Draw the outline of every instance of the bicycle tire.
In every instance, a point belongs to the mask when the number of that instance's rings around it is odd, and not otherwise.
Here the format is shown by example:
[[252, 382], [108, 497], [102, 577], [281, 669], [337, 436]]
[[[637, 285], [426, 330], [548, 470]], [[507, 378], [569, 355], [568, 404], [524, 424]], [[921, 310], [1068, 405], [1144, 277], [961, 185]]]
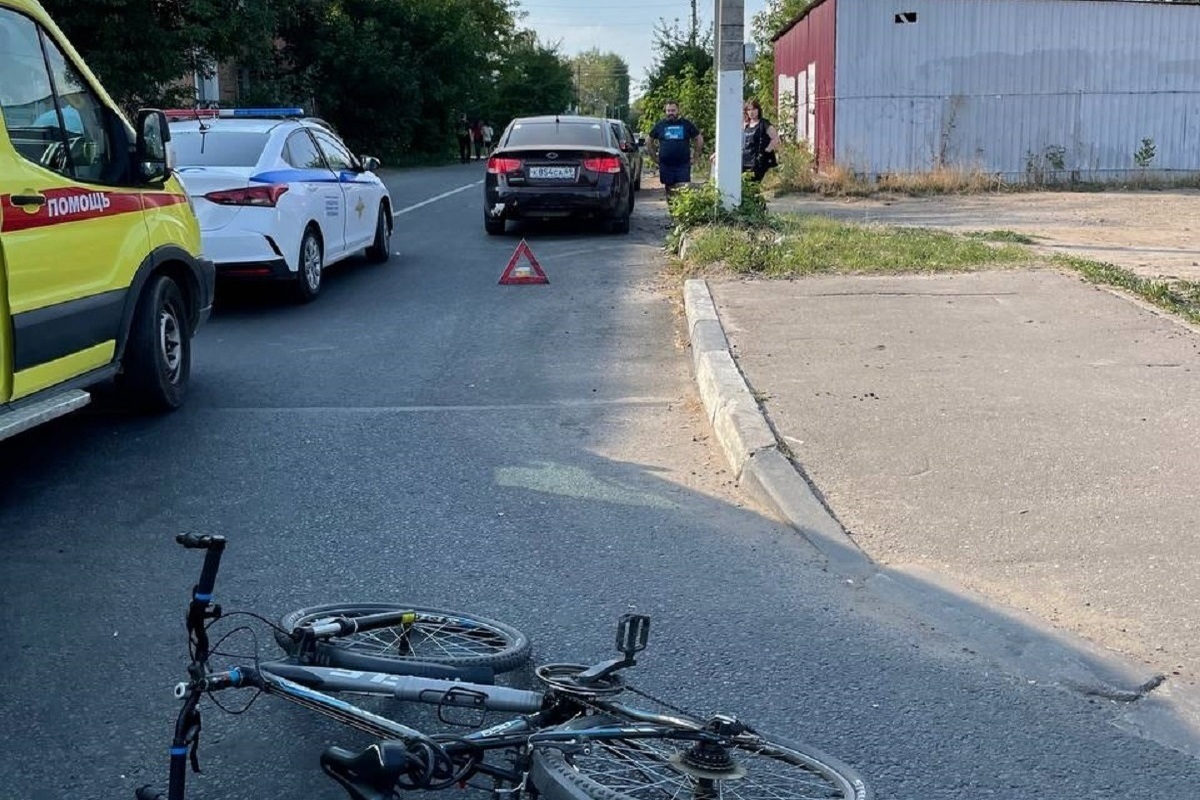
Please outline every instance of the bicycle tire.
[[[497, 673], [510, 671], [528, 663], [531, 647], [528, 637], [512, 626], [474, 614], [390, 603], [323, 604], [294, 611], [281, 618], [280, 627], [289, 632], [299, 625], [334, 616], [354, 617], [393, 611], [412, 611], [418, 616], [407, 633], [406, 654], [397, 647], [402, 638], [393, 627], [331, 639], [317, 644], [329, 666], [337, 667], [339, 653], [352, 652], [356, 654], [355, 666], [361, 664], [361, 656], [380, 659], [382, 668], [388, 661], [414, 661], [460, 667], [486, 667]], [[282, 632], [276, 631], [276, 640], [287, 653], [295, 656], [297, 643]], [[392, 631], [392, 642], [380, 636], [381, 631]], [[422, 636], [414, 642], [413, 629]]]
[[[673, 740], [667, 736], [634, 736], [618, 739], [596, 739], [587, 743], [586, 752], [577, 746], [564, 751], [549, 744], [535, 749], [530, 778], [546, 800], [670, 800], [674, 798], [735, 798], [739, 800], [870, 800], [872, 793], [857, 772], [846, 764], [815, 749], [772, 736], [758, 734], [738, 736], [735, 742], [735, 761], [746, 771], [743, 776], [730, 780], [718, 780], [708, 787], [670, 762], [670, 756], [685, 752], [695, 743], [685, 739]], [[561, 727], [576, 730], [605, 725], [622, 725], [621, 721], [601, 716], [581, 718]], [[774, 775], [769, 767], [782, 765], [791, 767]]]

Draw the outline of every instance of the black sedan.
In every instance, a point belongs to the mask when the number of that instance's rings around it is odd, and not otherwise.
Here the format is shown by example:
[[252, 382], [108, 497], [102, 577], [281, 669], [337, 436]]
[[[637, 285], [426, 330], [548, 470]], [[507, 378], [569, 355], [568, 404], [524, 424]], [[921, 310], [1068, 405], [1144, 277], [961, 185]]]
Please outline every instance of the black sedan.
[[497, 235], [505, 231], [507, 220], [567, 218], [571, 217], [601, 219], [612, 233], [628, 233], [634, 202], [633, 180], [629, 162], [621, 150], [609, 123], [601, 118], [573, 116], [546, 116], [516, 119], [505, 129], [488, 161], [484, 188], [485, 196], [484, 225], [488, 234]]

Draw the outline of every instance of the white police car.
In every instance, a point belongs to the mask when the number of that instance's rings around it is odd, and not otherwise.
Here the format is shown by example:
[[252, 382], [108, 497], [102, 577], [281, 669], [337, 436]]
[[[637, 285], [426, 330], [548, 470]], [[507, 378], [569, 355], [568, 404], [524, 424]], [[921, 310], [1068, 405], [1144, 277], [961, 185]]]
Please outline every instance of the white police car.
[[373, 171], [379, 167], [378, 159], [354, 156], [328, 124], [303, 117], [303, 108], [273, 109], [172, 110], [168, 112], [176, 172], [188, 192], [200, 224], [205, 257], [214, 261], [218, 276], [288, 280], [301, 301], [311, 301], [319, 294], [324, 268], [363, 250], [370, 261], [385, 262], [390, 255], [393, 220], [390, 193]]

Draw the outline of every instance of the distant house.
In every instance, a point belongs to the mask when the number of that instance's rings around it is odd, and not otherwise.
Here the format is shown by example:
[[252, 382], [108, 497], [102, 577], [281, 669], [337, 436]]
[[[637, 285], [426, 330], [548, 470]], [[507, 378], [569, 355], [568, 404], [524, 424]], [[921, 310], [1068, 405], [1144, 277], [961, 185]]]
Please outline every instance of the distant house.
[[201, 105], [215, 104], [224, 107], [236, 106], [244, 90], [246, 82], [246, 71], [232, 62], [224, 62], [217, 65], [211, 75], [205, 75], [198, 71], [181, 78], [173, 84], [172, 88], [192, 91], [195, 102]]
[[1180, 3], [1089, 0], [904, 0], [883, 4], [870, 0], [818, 0], [774, 36], [780, 125], [797, 137], [811, 141], [819, 163], [837, 162], [868, 176], [954, 167], [977, 169], [1015, 179], [1046, 171], [1090, 181], [1123, 176], [1146, 166], [1158, 172], [1192, 173], [1200, 170], [1200, 6]]

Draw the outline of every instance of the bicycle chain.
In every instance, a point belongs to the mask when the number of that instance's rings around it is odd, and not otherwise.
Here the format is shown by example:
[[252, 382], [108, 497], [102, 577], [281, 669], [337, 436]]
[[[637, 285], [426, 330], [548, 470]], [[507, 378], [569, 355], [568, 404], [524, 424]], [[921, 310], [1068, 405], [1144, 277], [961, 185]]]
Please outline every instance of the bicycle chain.
[[[622, 689], [658, 704], [673, 712], [695, 720], [702, 720], [704, 717], [668, 702], [628, 684], [623, 684]], [[582, 697], [577, 699], [580, 704], [586, 706], [599, 713], [605, 713], [605, 709], [594, 701]]]

